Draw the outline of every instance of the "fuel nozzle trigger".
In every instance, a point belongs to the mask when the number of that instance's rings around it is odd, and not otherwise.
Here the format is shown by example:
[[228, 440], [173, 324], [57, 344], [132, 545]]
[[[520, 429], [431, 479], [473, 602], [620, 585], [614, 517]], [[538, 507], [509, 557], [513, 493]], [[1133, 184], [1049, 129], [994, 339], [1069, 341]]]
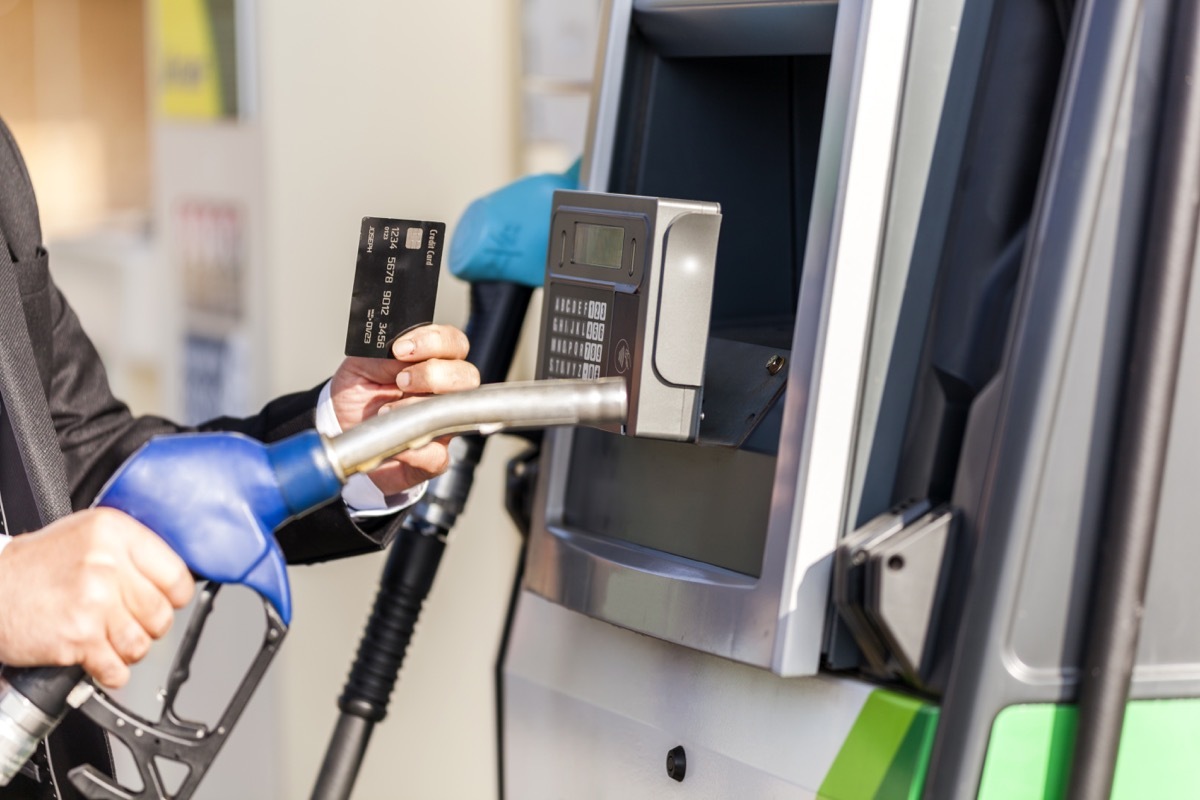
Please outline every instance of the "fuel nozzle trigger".
[[[247, 704], [283, 640], [288, 628], [271, 604], [264, 600], [266, 627], [261, 647], [217, 723], [212, 726], [180, 717], [173, 707], [180, 689], [190, 676], [191, 660], [221, 584], [207, 581], [201, 587], [197, 603], [161, 694], [163, 704], [159, 719], [152, 722], [130, 711], [98, 688], [80, 708], [83, 712], [129, 748], [141, 779], [141, 791], [131, 790], [90, 765], [81, 765], [71, 770], [69, 776], [76, 789], [88, 800], [167, 800], [190, 797], [206, 773]], [[181, 784], [172, 791], [167, 786], [159, 764], [165, 759], [187, 769]]]
[[[90, 765], [79, 766], [70, 772], [71, 783], [89, 800], [165, 800], [190, 797], [246, 706], [286, 634], [292, 612], [285, 560], [271, 532], [288, 518], [315, 505], [322, 495], [336, 497], [340, 484], [335, 478], [326, 486], [309, 487], [304, 508], [294, 508], [296, 486], [281, 487], [281, 473], [288, 473], [287, 454], [237, 434], [218, 433], [165, 437], [150, 441], [110, 480], [95, 504], [122, 510], [159, 534], [204, 583], [161, 695], [163, 706], [158, 720], [152, 722], [130, 711], [97, 688], [80, 709], [130, 748], [142, 781], [141, 791], [130, 790]], [[192, 660], [221, 584], [243, 584], [262, 596], [266, 619], [262, 645], [216, 725], [210, 726], [180, 717], [174, 708], [180, 689], [189, 679]], [[188, 769], [181, 786], [169, 792], [158, 765], [164, 759]], [[298, 437], [309, 448], [321, 446], [315, 437]], [[292, 455], [303, 452], [289, 439]]]

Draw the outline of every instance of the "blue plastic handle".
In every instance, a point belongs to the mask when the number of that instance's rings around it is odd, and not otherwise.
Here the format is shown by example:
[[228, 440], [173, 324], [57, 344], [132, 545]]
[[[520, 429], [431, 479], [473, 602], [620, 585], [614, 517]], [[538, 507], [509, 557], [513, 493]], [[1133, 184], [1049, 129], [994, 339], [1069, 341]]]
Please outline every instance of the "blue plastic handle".
[[450, 271], [456, 276], [466, 281], [503, 281], [538, 287], [543, 283], [553, 194], [556, 189], [579, 189], [580, 162], [578, 160], [563, 174], [540, 174], [522, 178], [472, 202], [457, 222], [448, 253]]
[[94, 505], [120, 509], [153, 530], [176, 551], [195, 574], [216, 582], [241, 584], [255, 590], [275, 607], [285, 625], [290, 624], [291, 602], [286, 563], [272, 533], [288, 519], [331, 500], [339, 494], [340, 484], [327, 461], [318, 434], [310, 431], [269, 446], [241, 435], [228, 433], [184, 434], [154, 438], [125, 462], [100, 493]]

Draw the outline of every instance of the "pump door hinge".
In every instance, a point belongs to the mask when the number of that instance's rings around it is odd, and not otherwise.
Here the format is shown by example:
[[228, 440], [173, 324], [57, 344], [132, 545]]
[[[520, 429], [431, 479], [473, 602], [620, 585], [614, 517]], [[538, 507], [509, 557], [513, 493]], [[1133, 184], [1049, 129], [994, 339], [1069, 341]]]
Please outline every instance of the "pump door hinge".
[[884, 678], [899, 678], [920, 689], [926, 685], [945, 584], [957, 513], [946, 505], [931, 510], [928, 500], [911, 502], [875, 518], [844, 539], [835, 554], [833, 598], [837, 610], [864, 655], [867, 671]]

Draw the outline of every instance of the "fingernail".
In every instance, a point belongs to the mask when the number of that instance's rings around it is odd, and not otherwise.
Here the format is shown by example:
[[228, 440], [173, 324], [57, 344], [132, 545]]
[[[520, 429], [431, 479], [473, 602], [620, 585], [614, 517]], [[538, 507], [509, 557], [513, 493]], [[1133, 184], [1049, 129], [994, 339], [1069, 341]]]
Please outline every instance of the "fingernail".
[[386, 414], [392, 410], [392, 408], [389, 404], [381, 407], [378, 413], [380, 415]]
[[395, 357], [400, 358], [409, 355], [415, 351], [415, 342], [409, 339], [401, 339], [396, 341], [393, 347], [393, 353]]
[[396, 381], [396, 385], [398, 388], [403, 390], [409, 386], [411, 382], [411, 376], [408, 372], [402, 371], [397, 374]]

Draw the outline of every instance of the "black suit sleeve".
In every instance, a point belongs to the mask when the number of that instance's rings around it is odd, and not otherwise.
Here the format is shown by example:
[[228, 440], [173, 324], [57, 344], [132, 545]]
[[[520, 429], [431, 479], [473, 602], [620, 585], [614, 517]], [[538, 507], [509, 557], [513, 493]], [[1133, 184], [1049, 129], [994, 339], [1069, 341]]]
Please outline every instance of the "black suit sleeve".
[[[245, 419], [225, 417], [191, 428], [154, 416], [133, 417], [126, 405], [113, 396], [99, 356], [61, 292], [50, 280], [43, 309], [51, 334], [38, 345], [43, 380], [47, 385], [51, 412], [65, 460], [74, 508], [87, 508], [107, 480], [128, 457], [155, 435], [195, 430], [235, 431], [268, 443], [313, 426], [319, 388], [274, 399], [258, 414]], [[312, 563], [379, 549], [393, 537], [403, 514], [391, 518], [381, 527], [367, 531], [356, 525], [339, 499], [284, 526], [275, 534], [290, 564]]]

